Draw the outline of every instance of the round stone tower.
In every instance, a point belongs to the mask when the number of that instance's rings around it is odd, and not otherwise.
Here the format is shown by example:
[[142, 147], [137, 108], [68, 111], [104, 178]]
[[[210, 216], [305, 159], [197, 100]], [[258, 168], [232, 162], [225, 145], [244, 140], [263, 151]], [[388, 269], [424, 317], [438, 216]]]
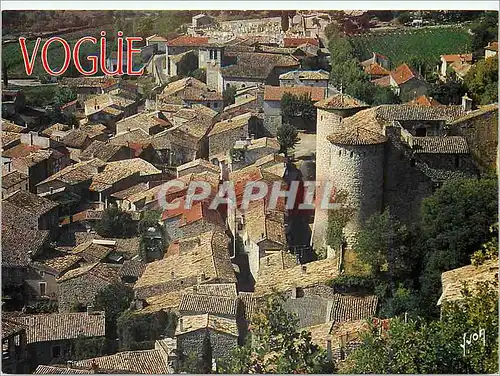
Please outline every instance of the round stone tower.
[[348, 248], [354, 244], [355, 237], [363, 222], [372, 215], [381, 211], [383, 202], [383, 190], [385, 155], [385, 144], [387, 137], [379, 132], [360, 127], [356, 127], [337, 133], [332, 134], [327, 137], [331, 148], [329, 165], [331, 178], [336, 189], [347, 193], [347, 205], [354, 209], [354, 213], [351, 219], [344, 229], [344, 235], [347, 241]]
[[[316, 152], [316, 181], [321, 183], [332, 179], [330, 162], [331, 160], [331, 142], [326, 138], [331, 134], [341, 132], [344, 127], [342, 123], [343, 119], [348, 118], [360, 111], [369, 107], [368, 105], [348, 95], [339, 93], [325, 99], [316, 103], [317, 111]], [[328, 218], [328, 212], [318, 207], [315, 210], [312, 240], [313, 246], [318, 249], [327, 246], [325, 241]]]

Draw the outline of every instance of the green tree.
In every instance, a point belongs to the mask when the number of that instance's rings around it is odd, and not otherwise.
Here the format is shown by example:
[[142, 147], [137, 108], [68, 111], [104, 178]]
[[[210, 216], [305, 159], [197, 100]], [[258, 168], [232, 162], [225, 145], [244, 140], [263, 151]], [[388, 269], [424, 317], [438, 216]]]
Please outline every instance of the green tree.
[[223, 92], [223, 99], [224, 107], [228, 106], [235, 103], [235, 99], [236, 89], [234, 86], [228, 86]]
[[421, 210], [421, 219], [422, 235], [419, 242], [424, 260], [424, 264], [421, 279], [420, 294], [421, 302], [420, 307], [422, 315], [437, 315], [435, 303], [440, 291], [441, 276], [442, 272], [469, 264], [471, 255], [484, 243], [491, 239], [494, 235], [489, 231], [491, 225], [498, 222], [498, 197], [497, 193], [498, 185], [496, 178], [486, 179], [478, 180], [472, 179], [448, 181], [430, 197], [423, 200]]
[[310, 333], [303, 331], [298, 331], [298, 321], [294, 315], [286, 311], [283, 307], [284, 298], [279, 295], [273, 295], [268, 298], [260, 311], [254, 314], [251, 326], [251, 338], [243, 347], [237, 348], [229, 359], [222, 363], [219, 372], [225, 373], [332, 373], [335, 367], [327, 358], [327, 353], [312, 342]]
[[429, 96], [435, 99], [439, 102], [446, 105], [457, 104], [461, 104], [461, 98], [466, 94], [468, 90], [464, 83], [452, 80], [449, 80], [443, 83], [442, 81], [438, 80], [436, 83], [432, 84], [428, 93]]
[[[407, 320], [397, 317], [390, 320], [389, 330], [382, 332], [372, 324], [363, 335], [361, 345], [349, 355], [341, 370], [342, 373], [401, 373], [405, 374], [468, 373], [493, 374], [498, 372], [498, 280], [480, 282], [472, 286], [465, 285], [462, 291], [462, 299], [458, 302], [444, 303], [441, 320], [427, 322], [421, 318]], [[462, 346], [465, 337], [477, 332], [481, 329], [485, 329], [485, 341], [476, 341], [471, 343], [464, 353]]]
[[141, 17], [138, 22], [136, 26], [136, 31], [140, 36], [145, 37], [150, 36], [153, 32], [153, 19], [149, 17]]
[[283, 123], [277, 130], [277, 139], [281, 147], [280, 152], [284, 153], [286, 157], [288, 154], [288, 150], [294, 147], [300, 140], [297, 129], [292, 125], [288, 123]]
[[196, 79], [202, 82], [206, 83], [206, 70], [203, 68], [198, 68], [188, 73], [188, 76], [194, 77]]
[[498, 102], [498, 55], [478, 62], [470, 69], [466, 76], [464, 81], [476, 103], [481, 104], [486, 104]]
[[280, 104], [282, 117], [284, 122], [290, 122], [295, 118], [299, 117], [303, 119], [305, 123], [316, 123], [316, 110], [309, 94], [296, 95], [289, 93], [284, 93], [281, 99]]
[[473, 51], [479, 51], [483, 49], [489, 42], [494, 40], [498, 40], [498, 12], [484, 12], [483, 17], [476, 23], [471, 27], [471, 32], [473, 33], [472, 48]]
[[116, 320], [120, 314], [129, 308], [130, 304], [133, 299], [134, 295], [132, 288], [119, 282], [114, 283], [109, 285], [102, 290], [95, 296], [94, 303], [94, 309], [104, 311], [106, 316], [106, 329], [108, 338], [116, 338]]
[[76, 94], [71, 88], [61, 87], [57, 89], [53, 99], [54, 107], [59, 108], [63, 105], [67, 103], [77, 99], [77, 95]]
[[113, 205], [105, 209], [100, 220], [96, 222], [95, 229], [100, 236], [107, 237], [112, 237], [121, 238], [133, 236], [136, 234], [137, 230], [136, 225], [132, 219], [131, 214], [122, 210], [116, 206]]
[[71, 356], [71, 360], [75, 361], [80, 360], [103, 356], [107, 354], [107, 348], [108, 344], [106, 338], [90, 338], [82, 336], [78, 336], [75, 340], [71, 342], [71, 348], [70, 352]]

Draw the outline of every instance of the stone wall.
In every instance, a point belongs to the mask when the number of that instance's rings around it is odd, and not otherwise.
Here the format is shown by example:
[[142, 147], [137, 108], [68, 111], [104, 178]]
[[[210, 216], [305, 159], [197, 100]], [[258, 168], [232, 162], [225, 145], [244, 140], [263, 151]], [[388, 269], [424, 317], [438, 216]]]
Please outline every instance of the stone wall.
[[209, 335], [210, 341], [212, 348], [212, 357], [215, 359], [222, 359], [230, 357], [233, 349], [237, 347], [238, 343], [238, 337], [224, 333], [215, 331], [213, 330], [209, 330]]
[[89, 274], [84, 274], [83, 276], [72, 278], [71, 279], [58, 282], [58, 294], [59, 298], [58, 303], [59, 312], [71, 312], [76, 304], [80, 303], [85, 306], [92, 305], [95, 297], [97, 293], [106, 287], [109, 283], [105, 282], [101, 279]]
[[243, 125], [243, 126], [213, 135], [209, 136], [209, 159], [218, 154], [228, 152], [233, 148], [236, 141], [247, 138], [248, 136], [248, 124]]
[[352, 145], [339, 145], [331, 144], [331, 158], [328, 165], [330, 169], [330, 175], [337, 190], [344, 190], [347, 194], [347, 204], [355, 209], [356, 211], [351, 220], [346, 226], [344, 231], [348, 246], [352, 246], [355, 240], [355, 237], [362, 223], [372, 215], [382, 211], [383, 200], [384, 172], [385, 159], [384, 150], [384, 144], [354, 146]]

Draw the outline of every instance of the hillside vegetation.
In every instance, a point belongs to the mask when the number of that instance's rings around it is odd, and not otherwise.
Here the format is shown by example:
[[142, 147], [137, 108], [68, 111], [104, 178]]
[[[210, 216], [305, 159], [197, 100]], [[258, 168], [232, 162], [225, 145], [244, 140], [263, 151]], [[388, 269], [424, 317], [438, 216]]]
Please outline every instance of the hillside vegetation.
[[472, 37], [465, 28], [456, 27], [436, 28], [407, 29], [388, 32], [380, 32], [351, 37], [350, 41], [358, 58], [362, 61], [371, 57], [372, 52], [376, 52], [389, 58], [394, 66], [404, 62], [412, 63], [413, 62], [428, 65], [437, 65], [441, 54], [450, 54], [471, 52]]

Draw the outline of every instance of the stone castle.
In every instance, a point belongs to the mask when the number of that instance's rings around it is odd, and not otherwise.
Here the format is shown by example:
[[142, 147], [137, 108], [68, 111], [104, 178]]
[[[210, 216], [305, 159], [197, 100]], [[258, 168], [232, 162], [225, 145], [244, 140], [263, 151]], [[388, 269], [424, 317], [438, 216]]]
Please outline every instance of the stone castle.
[[[351, 249], [355, 242], [356, 235], [365, 221], [372, 215], [382, 212], [386, 207], [400, 220], [407, 223], [418, 217], [422, 199], [430, 195], [445, 181], [450, 179], [477, 176], [477, 170], [472, 160], [467, 139], [460, 135], [451, 136], [448, 124], [470, 113], [470, 103], [465, 100], [462, 105], [439, 106], [434, 107], [408, 104], [396, 105], [383, 105], [371, 108], [366, 104], [345, 94], [337, 94], [317, 103], [316, 181], [331, 181], [336, 190], [345, 192], [347, 196], [345, 204], [355, 210], [344, 230], [344, 248]], [[328, 222], [328, 211], [317, 208], [315, 212], [312, 241], [315, 248], [327, 248], [329, 256], [336, 251], [327, 246], [326, 237]]]

